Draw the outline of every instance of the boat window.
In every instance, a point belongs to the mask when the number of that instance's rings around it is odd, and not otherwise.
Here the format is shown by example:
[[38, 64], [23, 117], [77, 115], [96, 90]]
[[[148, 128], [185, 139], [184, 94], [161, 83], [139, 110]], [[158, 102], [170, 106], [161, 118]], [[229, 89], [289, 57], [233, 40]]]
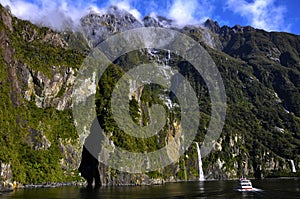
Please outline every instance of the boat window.
[[251, 184], [243, 183], [243, 184], [240, 185], [244, 186], [251, 186]]

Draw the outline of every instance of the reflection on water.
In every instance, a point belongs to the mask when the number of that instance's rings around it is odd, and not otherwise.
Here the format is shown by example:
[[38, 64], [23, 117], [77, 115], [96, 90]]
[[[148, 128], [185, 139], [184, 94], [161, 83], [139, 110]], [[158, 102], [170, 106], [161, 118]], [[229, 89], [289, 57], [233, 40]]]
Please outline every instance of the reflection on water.
[[172, 183], [163, 185], [145, 186], [132, 186], [110, 187], [102, 187], [98, 189], [91, 189], [83, 187], [64, 187], [49, 189], [33, 189], [21, 190], [11, 193], [0, 195], [0, 198], [10, 199], [23, 198], [27, 199], [42, 198], [48, 199], [69, 198], [79, 198], [83, 199], [100, 198], [176, 198], [228, 198], [232, 199], [237, 198], [300, 198], [300, 178], [295, 178], [291, 179], [274, 179], [252, 180], [253, 185], [258, 191], [240, 192], [234, 190], [238, 186], [238, 181], [215, 181], [193, 182]]

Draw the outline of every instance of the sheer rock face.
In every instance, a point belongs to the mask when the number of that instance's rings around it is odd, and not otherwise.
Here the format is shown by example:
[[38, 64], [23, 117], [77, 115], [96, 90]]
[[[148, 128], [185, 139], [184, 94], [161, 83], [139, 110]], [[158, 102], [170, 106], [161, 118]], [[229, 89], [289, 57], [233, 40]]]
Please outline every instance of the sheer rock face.
[[12, 173], [11, 164], [2, 162], [1, 160], [0, 162], [0, 179], [4, 179], [7, 182], [11, 182], [12, 178]]
[[53, 66], [51, 70], [52, 75], [53, 76], [49, 78], [40, 71], [36, 72], [25, 67], [24, 76], [25, 74], [24, 81], [28, 80], [27, 81], [27, 89], [24, 93], [25, 98], [29, 101], [33, 98], [38, 108], [43, 108], [54, 107], [58, 110], [65, 110], [71, 108], [71, 102], [73, 89], [73, 85], [75, 80], [75, 71], [71, 68], [64, 68]]
[[10, 11], [6, 9], [2, 9], [4, 10], [1, 12], [1, 20], [7, 28], [11, 31], [13, 31], [12, 18]]
[[30, 134], [27, 139], [28, 145], [32, 147], [35, 150], [48, 150], [51, 145], [51, 144], [48, 139], [47, 139], [45, 135], [43, 135], [43, 132], [33, 129], [29, 129]]

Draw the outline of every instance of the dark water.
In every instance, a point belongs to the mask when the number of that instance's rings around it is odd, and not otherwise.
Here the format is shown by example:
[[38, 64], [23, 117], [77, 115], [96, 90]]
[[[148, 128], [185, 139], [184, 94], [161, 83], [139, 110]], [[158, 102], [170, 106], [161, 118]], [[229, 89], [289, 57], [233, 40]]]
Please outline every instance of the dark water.
[[239, 192], [234, 190], [237, 185], [237, 181], [215, 181], [195, 182], [173, 183], [162, 185], [146, 186], [114, 187], [105, 187], [95, 190], [82, 187], [69, 187], [34, 189], [21, 190], [11, 193], [0, 195], [0, 199], [4, 198], [9, 199], [24, 198], [28, 199], [41, 198], [46, 199], [71, 198], [69, 199], [76, 198], [86, 199], [99, 198], [231, 198], [229, 199], [239, 198], [300, 198], [300, 178], [295, 178], [293, 179], [274, 179], [252, 180], [253, 187], [259, 189], [259, 191], [251, 192]]

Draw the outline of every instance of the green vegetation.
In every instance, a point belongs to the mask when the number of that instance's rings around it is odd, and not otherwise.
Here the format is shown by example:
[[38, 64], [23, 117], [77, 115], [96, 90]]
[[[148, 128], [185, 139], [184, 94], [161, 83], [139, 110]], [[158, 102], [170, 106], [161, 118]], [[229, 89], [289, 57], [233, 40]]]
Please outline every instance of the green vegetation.
[[[74, 48], [69, 48], [67, 43], [59, 34], [48, 28], [44, 27], [38, 27], [27, 21], [18, 20], [18, 19], [12, 16], [12, 24], [13, 32], [9, 32], [2, 22], [2, 29], [5, 29], [9, 36], [10, 41], [10, 45], [13, 46], [15, 54], [14, 57], [19, 63], [26, 64], [35, 71], [40, 71], [46, 75], [51, 76], [51, 67], [54, 66], [68, 67], [78, 69], [80, 66], [84, 58], [83, 52], [87, 49], [87, 45], [82, 44], [81, 49], [75, 48], [77, 44], [70, 44]], [[81, 36], [77, 36], [79, 44], [80, 40], [83, 44], [82, 37], [79, 41], [80, 37]], [[72, 36], [67, 38], [72, 41], [74, 40]]]
[[[60, 162], [64, 157], [60, 144], [72, 144], [76, 146], [78, 138], [73, 122], [71, 110], [59, 111], [52, 107], [44, 109], [39, 108], [35, 105], [34, 98], [30, 101], [25, 100], [23, 96], [27, 87], [27, 82], [24, 82], [22, 71], [25, 67], [33, 71], [40, 71], [49, 77], [53, 77], [51, 71], [52, 66], [79, 68], [84, 56], [82, 53], [77, 50], [67, 48], [59, 45], [60, 42], [65, 42], [55, 32], [47, 28], [40, 28], [27, 21], [22, 21], [11, 16], [12, 21], [13, 31], [9, 30], [4, 21], [0, 20], [0, 33], [7, 35], [6, 41], [10, 44], [6, 46], [1, 46], [0, 59], [0, 138], [0, 161], [11, 164], [13, 175], [13, 180], [22, 183], [36, 183], [61, 182], [78, 180], [78, 173], [72, 165], [67, 165], [63, 168]], [[47, 143], [43, 143], [43, 135], [47, 139]], [[1, 6], [0, 13], [5, 12]], [[12, 75], [15, 69], [17, 76]], [[60, 91], [59, 95], [62, 95], [64, 91]], [[4, 60], [10, 60], [9, 64]], [[19, 88], [13, 87], [17, 84]], [[48, 144], [51, 146], [42, 146]]]
[[[289, 77], [299, 77], [300, 71], [295, 69], [297, 64], [288, 67], [280, 65], [278, 62], [268, 58], [264, 52], [278, 47], [281, 52], [285, 50], [295, 52], [291, 46], [293, 42], [299, 41], [299, 37], [283, 33], [267, 33], [260, 31], [234, 35], [225, 48], [224, 51], [233, 57], [228, 57], [228, 55], [208, 49], [212, 57], [219, 68], [224, 80], [228, 102], [226, 121], [222, 136], [223, 140], [222, 147], [222, 152], [218, 152], [212, 155], [206, 160], [208, 164], [215, 161], [218, 157], [226, 161], [224, 167], [234, 169], [233, 161], [238, 162], [241, 168], [241, 164], [240, 160], [245, 158], [244, 156], [238, 157], [233, 157], [232, 153], [236, 152], [239, 148], [239, 154], [247, 154], [253, 166], [261, 165], [265, 175], [272, 175], [273, 171], [266, 171], [267, 163], [273, 158], [281, 164], [288, 159], [293, 159], [299, 162], [299, 150], [300, 142], [299, 137], [300, 123], [298, 102], [294, 102], [299, 98], [299, 82]], [[288, 37], [284, 38], [285, 46], [270, 42], [269, 37], [274, 38], [280, 37], [281, 34]], [[232, 139], [235, 135], [242, 136], [242, 141], [234, 146], [229, 146], [230, 136]], [[282, 48], [288, 45], [291, 48], [284, 49]], [[286, 171], [281, 172], [289, 173], [289, 166]], [[263, 51], [260, 46], [265, 46]], [[292, 112], [287, 112], [287, 108]], [[265, 155], [267, 151], [270, 155]], [[238, 59], [231, 58], [236, 56]]]

